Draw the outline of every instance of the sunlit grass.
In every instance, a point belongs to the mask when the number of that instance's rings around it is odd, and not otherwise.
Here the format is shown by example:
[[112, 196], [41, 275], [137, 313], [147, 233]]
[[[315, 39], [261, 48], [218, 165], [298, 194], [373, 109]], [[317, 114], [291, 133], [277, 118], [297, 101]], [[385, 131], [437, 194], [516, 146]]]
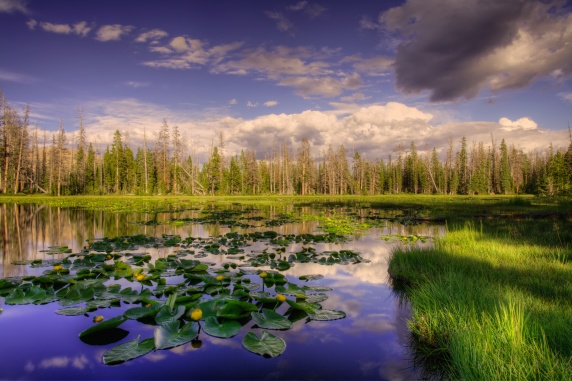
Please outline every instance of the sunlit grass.
[[481, 224], [467, 223], [449, 226], [447, 235], [436, 240], [435, 247], [428, 249], [411, 248], [395, 250], [388, 267], [396, 288], [401, 288], [412, 304], [413, 315], [409, 324], [413, 333], [420, 343], [417, 354], [429, 361], [438, 357], [446, 374], [453, 379], [472, 380], [572, 380], [572, 264], [569, 260], [572, 248], [564, 242], [571, 242], [572, 223], [566, 220], [558, 220], [560, 239], [555, 235], [553, 220], [524, 220], [520, 221], [485, 221]]

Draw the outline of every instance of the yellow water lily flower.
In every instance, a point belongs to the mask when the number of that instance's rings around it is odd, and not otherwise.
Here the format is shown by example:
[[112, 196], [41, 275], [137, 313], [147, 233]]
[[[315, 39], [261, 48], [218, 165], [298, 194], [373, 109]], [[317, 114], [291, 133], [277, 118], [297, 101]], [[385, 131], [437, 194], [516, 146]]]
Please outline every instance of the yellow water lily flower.
[[269, 275], [265, 272], [261, 272], [259, 275], [260, 277], [264, 279], [265, 278]]
[[197, 321], [201, 320], [201, 319], [203, 315], [202, 310], [197, 308], [191, 312], [190, 316], [192, 320]]
[[222, 275], [218, 275], [216, 278], [217, 281], [222, 281], [224, 278], [224, 276]]
[[286, 296], [282, 294], [278, 294], [277, 293], [276, 298], [279, 302], [285, 302], [287, 298], [286, 297]]
[[138, 274], [136, 277], [137, 281], [141, 281], [144, 280], [145, 276], [144, 274]]
[[97, 316], [93, 318], [93, 322], [95, 323], [99, 323], [103, 321], [104, 320], [103, 316]]
[[62, 265], [58, 265], [54, 266], [53, 270], [56, 271], [60, 271], [64, 268], [63, 267]]

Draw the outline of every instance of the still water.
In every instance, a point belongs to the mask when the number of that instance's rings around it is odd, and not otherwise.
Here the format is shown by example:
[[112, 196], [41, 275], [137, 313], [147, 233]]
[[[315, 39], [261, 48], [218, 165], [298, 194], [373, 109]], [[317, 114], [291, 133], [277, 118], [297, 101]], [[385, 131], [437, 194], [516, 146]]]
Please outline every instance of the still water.
[[[294, 253], [310, 245], [318, 252], [349, 250], [360, 253], [365, 263], [326, 265], [315, 263], [296, 263], [283, 273], [292, 284], [332, 287], [327, 299], [321, 303], [324, 309], [344, 311], [346, 318], [332, 321], [295, 321], [291, 330], [271, 332], [286, 341], [286, 350], [277, 358], [265, 358], [248, 351], [241, 344], [248, 331], [259, 332], [252, 322], [245, 325], [238, 335], [227, 339], [216, 338], [201, 331], [198, 340], [167, 350], [158, 350], [118, 365], [105, 365], [101, 359], [105, 352], [121, 343], [138, 337], [142, 339], [153, 337], [154, 326], [129, 319], [120, 327], [129, 333], [119, 342], [101, 345], [91, 345], [79, 339], [77, 334], [93, 325], [92, 318], [98, 314], [109, 320], [134, 306], [126, 304], [102, 309], [80, 316], [61, 316], [54, 311], [62, 307], [56, 302], [43, 305], [7, 305], [0, 296], [0, 356], [2, 360], [0, 379], [11, 380], [78, 380], [129, 380], [182, 379], [207, 380], [415, 380], [420, 378], [421, 370], [413, 368], [408, 346], [409, 334], [405, 322], [409, 315], [408, 307], [395, 296], [388, 284], [387, 263], [392, 247], [404, 244], [394, 237], [387, 242], [383, 237], [404, 235], [433, 236], [440, 235], [444, 227], [433, 225], [406, 225], [378, 218], [367, 220], [373, 211], [340, 209], [325, 212], [366, 217], [363, 221], [376, 222], [374, 226], [342, 243], [289, 243], [284, 254]], [[232, 232], [274, 231], [281, 235], [322, 234], [320, 221], [305, 219], [270, 227], [264, 225], [264, 221], [274, 220], [286, 211], [292, 216], [309, 216], [324, 212], [308, 207], [298, 209], [283, 207], [279, 210], [271, 207], [255, 208], [242, 205], [231, 205], [242, 225], [230, 227], [226, 224], [198, 222], [192, 219], [203, 215], [205, 206], [173, 213], [112, 213], [43, 206], [2, 204], [0, 208], [0, 274], [2, 278], [38, 275], [52, 267], [32, 268], [28, 265], [14, 265], [14, 261], [39, 260], [60, 260], [69, 254], [49, 254], [48, 249], [54, 246], [68, 246], [72, 253], [79, 253], [88, 243], [102, 238], [143, 234], [150, 236], [177, 235], [181, 237], [216, 237]], [[148, 247], [138, 250], [151, 254], [151, 262], [177, 252], [178, 247]], [[205, 253], [204, 259], [216, 269], [228, 261], [225, 255]], [[262, 251], [271, 247], [267, 243], [257, 242], [244, 248], [245, 253]], [[297, 278], [310, 274], [321, 274], [324, 278], [306, 283]], [[376, 217], [400, 212], [374, 211]], [[176, 218], [185, 223], [161, 224]], [[123, 280], [124, 286], [143, 287]], [[283, 314], [286, 305], [276, 310]], [[118, 283], [111, 279], [107, 284]]]

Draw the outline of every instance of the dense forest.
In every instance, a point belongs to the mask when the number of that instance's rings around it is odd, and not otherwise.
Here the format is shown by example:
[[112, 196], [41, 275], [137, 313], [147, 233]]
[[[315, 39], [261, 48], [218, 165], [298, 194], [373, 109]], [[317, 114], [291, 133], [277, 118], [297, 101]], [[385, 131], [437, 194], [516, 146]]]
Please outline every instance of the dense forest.
[[543, 152], [527, 153], [503, 140], [468, 144], [465, 138], [458, 142], [450, 141], [442, 161], [436, 150], [420, 153], [412, 141], [408, 147], [400, 145], [385, 158], [366, 159], [358, 152], [348, 153], [344, 146], [330, 147], [318, 157], [312, 156], [310, 141], [303, 139], [297, 147], [286, 143], [274, 144], [264, 153], [245, 148], [239, 155], [225, 155], [222, 135], [217, 145], [212, 145], [208, 160], [202, 164], [190, 154], [177, 126], [170, 128], [165, 119], [157, 136], [149, 143], [145, 134], [143, 146], [133, 149], [125, 143], [120, 131], [115, 132], [113, 142], [102, 152], [87, 140], [81, 111], [79, 115], [79, 130], [74, 132], [70, 142], [61, 122], [57, 132], [40, 134], [29, 125], [29, 106], [21, 112], [10, 106], [0, 91], [0, 193], [43, 193], [59, 195], [94, 194], [211, 194], [296, 194], [305, 195], [316, 194], [333, 195], [356, 194], [364, 195], [401, 193], [424, 194], [509, 194], [528, 193], [544, 195], [568, 194], [572, 192], [572, 139], [567, 151], [555, 150], [550, 146]]

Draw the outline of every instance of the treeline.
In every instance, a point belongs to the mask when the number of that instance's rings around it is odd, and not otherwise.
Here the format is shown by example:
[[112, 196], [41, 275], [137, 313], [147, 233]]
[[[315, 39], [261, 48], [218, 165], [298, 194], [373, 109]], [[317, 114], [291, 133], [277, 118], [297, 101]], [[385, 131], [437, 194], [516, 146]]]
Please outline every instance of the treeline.
[[125, 141], [119, 130], [115, 132], [113, 142], [102, 151], [96, 150], [92, 142], [88, 142], [81, 112], [79, 114], [79, 130], [73, 133], [73, 141], [69, 141], [61, 121], [58, 131], [49, 136], [45, 131], [40, 137], [36, 127], [33, 131], [29, 123], [29, 106], [22, 113], [11, 107], [0, 91], [0, 192], [5, 193], [44, 193], [56, 195], [101, 194], [208, 194], [212, 195], [265, 194], [335, 195], [354, 194], [366, 195], [403, 193], [426, 194], [511, 194], [526, 193], [546, 195], [567, 194], [572, 193], [572, 141], [567, 151], [555, 150], [550, 146], [543, 152], [527, 153], [503, 140], [468, 144], [464, 137], [456, 147], [450, 140], [444, 160], [440, 160], [435, 147], [431, 152], [419, 153], [413, 141], [408, 147], [399, 146], [385, 158], [367, 159], [358, 152], [348, 153], [344, 146], [330, 147], [317, 157], [312, 156], [310, 142], [304, 138], [296, 148], [285, 143], [275, 144], [264, 152], [264, 159], [257, 159], [257, 152], [247, 148], [237, 155], [225, 155], [224, 142], [221, 135], [218, 145], [212, 145], [208, 159], [205, 163], [200, 163], [190, 154], [177, 126], [170, 128], [165, 120], [157, 137], [149, 145], [145, 133], [142, 147], [133, 150]]

